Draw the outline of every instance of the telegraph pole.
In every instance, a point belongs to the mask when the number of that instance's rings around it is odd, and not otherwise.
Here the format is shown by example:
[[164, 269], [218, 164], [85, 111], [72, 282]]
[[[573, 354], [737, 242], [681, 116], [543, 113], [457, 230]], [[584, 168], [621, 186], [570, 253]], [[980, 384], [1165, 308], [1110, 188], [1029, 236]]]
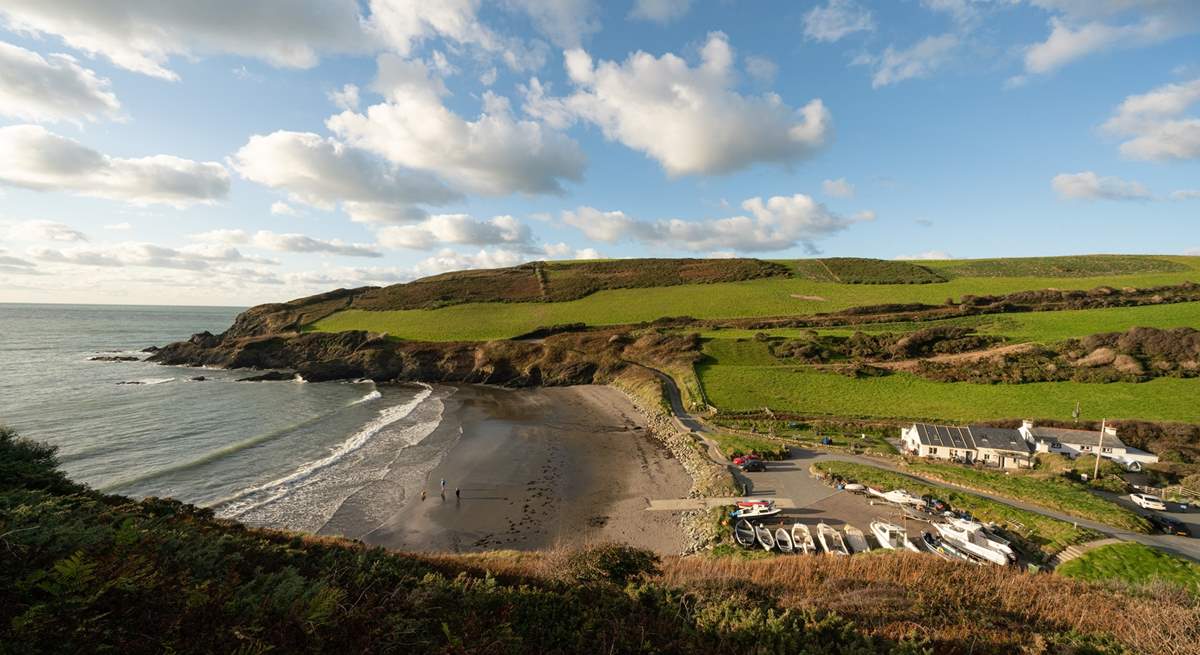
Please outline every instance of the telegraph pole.
[[1102, 419], [1102, 425], [1101, 425], [1099, 442], [1097, 448], [1095, 465], [1093, 479], [1098, 479], [1098, 472], [1106, 427], [1106, 419]]

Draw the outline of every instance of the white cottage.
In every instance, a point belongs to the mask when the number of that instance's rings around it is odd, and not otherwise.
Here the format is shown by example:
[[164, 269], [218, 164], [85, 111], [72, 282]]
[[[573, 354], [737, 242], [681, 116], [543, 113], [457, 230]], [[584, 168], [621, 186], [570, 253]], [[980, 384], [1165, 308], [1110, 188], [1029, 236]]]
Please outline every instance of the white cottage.
[[1024, 421], [1020, 431], [1025, 439], [1031, 444], [1036, 452], [1041, 452], [1061, 454], [1073, 458], [1083, 455], [1094, 456], [1098, 450], [1101, 457], [1113, 460], [1132, 470], [1140, 470], [1143, 464], [1158, 462], [1157, 455], [1127, 445], [1120, 439], [1116, 427], [1106, 426], [1102, 439], [1099, 431], [1043, 427], [1036, 426], [1030, 421]]

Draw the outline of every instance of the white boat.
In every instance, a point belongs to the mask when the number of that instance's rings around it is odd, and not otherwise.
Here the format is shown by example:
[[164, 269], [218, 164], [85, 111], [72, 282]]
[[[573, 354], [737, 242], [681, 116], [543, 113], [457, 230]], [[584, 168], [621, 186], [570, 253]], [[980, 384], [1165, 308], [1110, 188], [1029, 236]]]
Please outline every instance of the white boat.
[[775, 546], [775, 541], [770, 529], [760, 525], [755, 527], [756, 531], [756, 537], [759, 544], [767, 551], [771, 551]]
[[863, 532], [857, 527], [848, 524], [842, 527], [845, 534], [845, 542], [851, 553], [860, 553], [870, 551], [870, 546]]
[[1011, 560], [1017, 556], [1011, 546], [1011, 542], [995, 533], [989, 526], [974, 520], [957, 517], [950, 517], [946, 521], [955, 528], [975, 535], [973, 541], [1002, 553]]
[[794, 549], [794, 545], [788, 530], [781, 527], [776, 529], [775, 534], [774, 533], [776, 547], [783, 553], [792, 553]]
[[739, 519], [735, 525], [734, 530], [734, 536], [735, 540], [740, 546], [748, 548], [753, 547], [757, 541], [755, 528], [745, 519]]
[[855, 493], [860, 493], [864, 492], [867, 488], [863, 485], [858, 483], [849, 483], [844, 485], [843, 490]]
[[780, 513], [781, 509], [766, 505], [755, 505], [738, 509], [731, 514], [737, 518], [753, 519], [756, 518], [763, 518], [776, 515]]
[[815, 542], [807, 525], [796, 523], [792, 526], [791, 534], [794, 550], [803, 553], [814, 553], [817, 551]]
[[884, 493], [883, 498], [899, 505], [911, 505], [916, 506], [923, 505], [924, 501], [917, 497], [902, 489], [898, 489]]
[[761, 506], [774, 507], [774, 500], [768, 499], [744, 499], [736, 501], [737, 508], [747, 508], [757, 506]]
[[913, 542], [908, 539], [904, 529], [900, 527], [890, 523], [882, 521], [875, 521], [870, 524], [870, 528], [872, 533], [883, 548], [891, 550], [907, 549], [916, 552], [920, 551]]
[[994, 549], [988, 545], [986, 539], [980, 535], [978, 530], [971, 530], [963, 529], [947, 523], [938, 523], [933, 526], [942, 537], [943, 541], [962, 551], [986, 561], [1000, 565], [1007, 565], [1010, 561], [1006, 554]]
[[823, 522], [817, 525], [817, 538], [825, 552], [837, 555], [847, 555], [849, 554], [841, 534], [835, 529]]

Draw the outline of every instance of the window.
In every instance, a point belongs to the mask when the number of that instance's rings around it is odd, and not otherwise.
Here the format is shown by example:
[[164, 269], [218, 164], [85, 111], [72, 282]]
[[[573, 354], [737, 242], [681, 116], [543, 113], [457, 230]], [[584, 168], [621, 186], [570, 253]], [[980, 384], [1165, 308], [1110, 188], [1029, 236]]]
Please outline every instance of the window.
[[1110, 447], [1103, 447], [1102, 449], [1102, 453], [1112, 453], [1113, 449]]
[[935, 447], [929, 447], [927, 452], [931, 455], [937, 454], [939, 448]]
[[984, 453], [983, 456], [983, 460], [985, 461], [989, 461], [991, 458], [989, 453]]
[[1081, 445], [1080, 448], [1081, 451], [1089, 451], [1093, 448], [1089, 445]]
[[951, 457], [957, 457], [959, 452], [955, 449], [950, 449], [949, 453]]

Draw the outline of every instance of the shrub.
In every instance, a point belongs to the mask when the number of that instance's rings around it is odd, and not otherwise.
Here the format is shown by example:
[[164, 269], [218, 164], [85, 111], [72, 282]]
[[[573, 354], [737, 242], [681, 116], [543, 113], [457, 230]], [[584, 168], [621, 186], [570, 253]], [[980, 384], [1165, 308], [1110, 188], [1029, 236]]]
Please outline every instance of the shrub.
[[660, 559], [653, 551], [612, 543], [608, 543], [572, 551], [566, 558], [562, 574], [569, 579], [580, 582], [608, 582], [621, 586], [627, 583], [659, 574]]

